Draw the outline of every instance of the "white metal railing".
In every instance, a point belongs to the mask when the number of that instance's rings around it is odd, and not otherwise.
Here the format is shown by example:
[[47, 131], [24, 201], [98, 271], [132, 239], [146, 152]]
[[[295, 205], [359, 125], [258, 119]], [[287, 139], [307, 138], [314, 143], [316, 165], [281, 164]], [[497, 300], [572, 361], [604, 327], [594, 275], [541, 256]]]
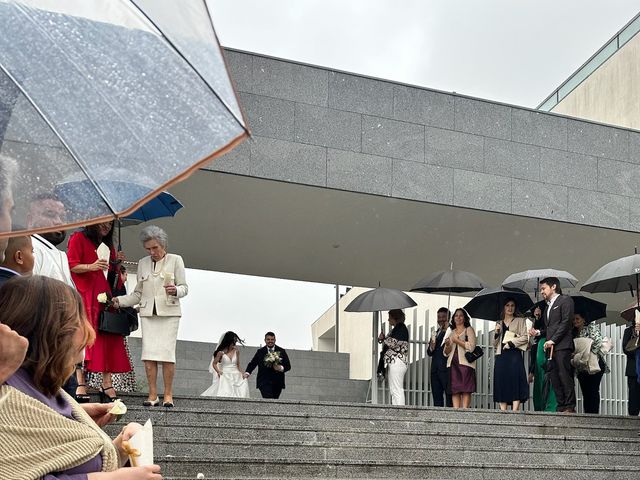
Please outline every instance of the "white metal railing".
[[[431, 358], [426, 353], [431, 333], [435, 326], [430, 327], [428, 310], [423, 319], [418, 319], [415, 311], [413, 319], [407, 321], [410, 339], [409, 364], [405, 379], [405, 399], [407, 405], [422, 406], [433, 406], [430, 384], [430, 372]], [[610, 338], [614, 347], [604, 358], [612, 371], [603, 376], [600, 388], [601, 403], [599, 413], [610, 415], [626, 415], [628, 403], [627, 379], [625, 375], [626, 357], [622, 349], [624, 326], [608, 325], [603, 323], [599, 325], [602, 335]], [[492, 339], [495, 322], [480, 320], [472, 320], [472, 324], [477, 336], [477, 342], [484, 350], [484, 355], [476, 363], [476, 392], [472, 397], [472, 408], [496, 409], [498, 405], [493, 402], [493, 379], [494, 351]], [[378, 394], [372, 403], [391, 404], [388, 386], [386, 381], [376, 381]], [[576, 378], [577, 412], [583, 412], [583, 398]], [[531, 386], [530, 397], [523, 407], [526, 411], [533, 411], [533, 387]], [[528, 365], [528, 351], [524, 359], [526, 369]], [[383, 331], [387, 331], [389, 327], [386, 321], [383, 325]], [[370, 388], [368, 402], [371, 398]]]

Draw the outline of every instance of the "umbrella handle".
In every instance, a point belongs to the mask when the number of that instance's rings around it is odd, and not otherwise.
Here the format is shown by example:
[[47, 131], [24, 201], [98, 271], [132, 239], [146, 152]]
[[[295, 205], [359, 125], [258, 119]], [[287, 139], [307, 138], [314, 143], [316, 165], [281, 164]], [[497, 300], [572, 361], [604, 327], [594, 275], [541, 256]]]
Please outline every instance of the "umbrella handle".
[[552, 360], [553, 356], [554, 349], [554, 345], [552, 344], [550, 348], [550, 351], [549, 360]]

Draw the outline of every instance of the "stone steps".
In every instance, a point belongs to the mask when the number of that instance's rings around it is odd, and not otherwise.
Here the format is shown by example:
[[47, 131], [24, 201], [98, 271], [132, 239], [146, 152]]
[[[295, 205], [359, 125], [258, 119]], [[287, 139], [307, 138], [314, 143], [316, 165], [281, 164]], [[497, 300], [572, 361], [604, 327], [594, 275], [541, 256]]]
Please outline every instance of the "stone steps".
[[538, 479], [558, 478], [579, 479], [637, 479], [640, 465], [640, 418], [519, 412], [501, 412], [493, 410], [458, 410], [430, 407], [393, 407], [353, 403], [187, 397], [175, 397], [176, 407], [171, 409], [159, 407], [148, 408], [140, 406], [145, 396], [131, 395], [123, 398], [129, 409], [126, 417], [106, 429], [112, 435], [118, 432], [124, 422], [153, 420], [156, 461], [162, 466], [164, 478], [177, 480], [194, 479], [198, 473], [204, 473], [205, 479], [250, 478], [414, 478], [437, 479], [472, 478], [495, 480], [530, 477]]
[[[204, 440], [200, 439], [178, 439], [172, 438], [157, 442], [155, 454], [160, 458], [184, 455], [193, 458], [215, 458], [219, 457], [244, 461], [267, 460], [274, 458], [274, 452], [279, 458], [336, 461], [377, 461], [381, 459], [394, 462], [410, 461], [417, 462], [430, 458], [434, 451], [434, 445], [411, 445], [411, 448], [390, 448], [390, 444], [370, 443], [359, 444], [330, 442], [290, 442], [279, 440], [270, 440], [234, 441], [227, 439]], [[548, 449], [545, 441], [540, 443], [543, 448], [526, 448], [516, 447], [510, 442], [508, 447], [509, 455], [518, 459], [519, 464], [532, 464], [543, 458], [546, 464], [553, 465], [575, 464], [580, 465], [593, 465], [614, 464], [620, 466], [640, 466], [640, 452], [622, 452], [561, 448], [563, 449]], [[505, 458], [505, 450], [499, 446], [503, 443], [498, 440], [491, 448], [467, 445], [464, 449], [465, 454], [486, 463], [502, 463]], [[439, 461], [454, 463], [459, 458], [459, 452], [448, 450], [439, 453]]]
[[[372, 429], [343, 428], [339, 431], [325, 430], [315, 427], [284, 427], [268, 425], [246, 425], [230, 423], [210, 424], [185, 424], [173, 423], [169, 425], [154, 424], [154, 434], [158, 442], [169, 442], [188, 439], [206, 442], [226, 438], [229, 431], [234, 431], [233, 442], [244, 444], [256, 441], [271, 442], [288, 442], [292, 444], [329, 444], [352, 445], [365, 444], [375, 446], [401, 445], [405, 448], [411, 447], [421, 448], [427, 446], [435, 449], [444, 446], [465, 448], [468, 444], [468, 438], [458, 433], [435, 429], [431, 431], [414, 431], [382, 432]], [[629, 436], [619, 437], [589, 436], [553, 434], [544, 435], [524, 432], [509, 439], [511, 447], [524, 449], [537, 445], [543, 445], [547, 451], [568, 450], [598, 450], [604, 452], [640, 452], [640, 439], [634, 430], [628, 430]], [[474, 438], [474, 446], [478, 448], [492, 449], [503, 440], [505, 434], [488, 432]], [[115, 436], [120, 429], [119, 425], [108, 429], [109, 433]]]
[[563, 478], [573, 480], [613, 479], [620, 480], [636, 480], [639, 472], [636, 466], [626, 467], [595, 465], [559, 465], [541, 463], [524, 465], [517, 462], [509, 463], [491, 463], [479, 461], [459, 461], [452, 463], [431, 460], [396, 462], [383, 460], [373, 461], [343, 461], [274, 459], [239, 462], [232, 459], [194, 459], [187, 457], [173, 457], [160, 461], [165, 478], [196, 478], [197, 473], [203, 473], [206, 479], [237, 479], [258, 478], [262, 479], [340, 478], [350, 479], [357, 478], [445, 479], [511, 480], [515, 478], [529, 478], [540, 480]]

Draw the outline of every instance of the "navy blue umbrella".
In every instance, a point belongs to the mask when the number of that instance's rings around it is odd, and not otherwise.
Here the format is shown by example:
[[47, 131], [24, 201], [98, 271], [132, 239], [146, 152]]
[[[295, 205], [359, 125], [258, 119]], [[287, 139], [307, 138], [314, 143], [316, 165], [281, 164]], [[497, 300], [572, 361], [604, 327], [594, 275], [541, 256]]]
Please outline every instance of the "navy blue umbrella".
[[180, 201], [176, 199], [173, 195], [167, 192], [161, 192], [158, 196], [154, 198], [134, 212], [126, 217], [122, 218], [121, 222], [123, 226], [132, 225], [159, 218], [166, 217], [173, 217], [177, 211], [183, 207]]

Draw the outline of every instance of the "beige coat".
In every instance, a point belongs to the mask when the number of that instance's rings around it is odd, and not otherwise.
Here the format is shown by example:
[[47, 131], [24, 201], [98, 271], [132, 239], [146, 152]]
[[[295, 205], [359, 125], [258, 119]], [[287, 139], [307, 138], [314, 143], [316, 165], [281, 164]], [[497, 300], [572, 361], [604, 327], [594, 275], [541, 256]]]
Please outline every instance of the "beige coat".
[[[458, 358], [460, 365], [468, 366], [475, 369], [476, 367], [476, 362], [469, 363], [466, 359], [465, 352], [470, 352], [475, 349], [477, 340], [476, 333], [472, 327], [467, 327], [460, 339], [465, 341], [465, 346], [464, 348], [458, 344], [452, 343], [453, 348], [451, 350], [447, 355], [447, 367], [451, 367], [454, 353], [457, 348], [458, 353]], [[446, 334], [445, 339], [452, 335], [456, 335], [455, 331], [449, 330], [447, 336]]]
[[[529, 340], [526, 319], [521, 317], [517, 317], [512, 320], [509, 327], [509, 331], [515, 334], [517, 338], [513, 342], [516, 348], [524, 349], [522, 347], [527, 345]], [[500, 333], [497, 338], [494, 337], [493, 341], [495, 349], [495, 355], [500, 355], [503, 349], [503, 345], [501, 342], [502, 334]], [[501, 328], [505, 328], [503, 323], [501, 320]]]
[[[147, 317], [152, 316], [154, 303], [156, 308], [156, 315], [161, 316], [181, 317], [180, 299], [188, 294], [188, 287], [186, 283], [184, 262], [181, 256], [167, 253], [162, 261], [161, 270], [154, 273], [152, 260], [150, 256], [145, 257], [139, 261], [137, 272], [137, 283], [134, 291], [130, 294], [118, 297], [119, 304], [123, 307], [131, 307], [137, 304], [140, 306], [140, 316]], [[177, 290], [177, 295], [167, 295], [164, 288], [164, 281], [165, 273], [172, 273]]]

